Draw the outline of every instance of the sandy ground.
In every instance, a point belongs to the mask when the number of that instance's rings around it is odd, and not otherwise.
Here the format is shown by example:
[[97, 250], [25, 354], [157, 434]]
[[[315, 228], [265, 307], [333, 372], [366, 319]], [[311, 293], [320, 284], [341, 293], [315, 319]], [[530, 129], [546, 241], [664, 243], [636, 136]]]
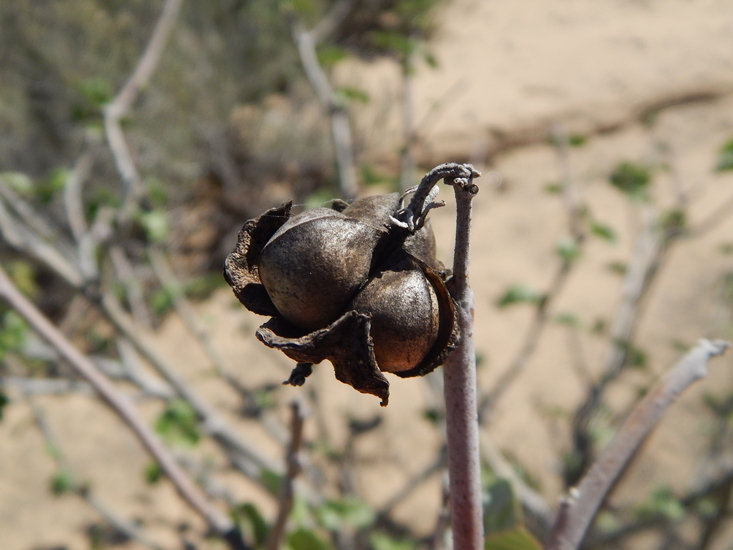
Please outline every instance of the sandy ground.
[[[472, 275], [476, 299], [476, 349], [484, 359], [479, 371], [480, 388], [488, 390], [517, 353], [532, 316], [528, 305], [499, 312], [494, 302], [508, 285], [523, 282], [539, 290], [546, 289], [559, 262], [553, 247], [568, 232], [562, 201], [543, 189], [561, 176], [554, 150], [541, 140], [551, 122], [562, 122], [569, 130], [588, 132], [588, 144], [570, 151], [570, 168], [574, 184], [595, 218], [613, 227], [619, 237], [614, 245], [593, 238], [550, 313], [573, 312], [587, 329], [598, 319], [611, 320], [619, 300], [622, 279], [608, 269], [608, 263], [629, 258], [635, 230], [634, 210], [605, 180], [618, 161], [658, 162], [664, 144], [664, 161], [673, 170], [656, 174], [654, 195], [661, 207], [671, 205], [677, 180], [691, 196], [690, 223], [693, 228], [733, 194], [733, 175], [714, 175], [716, 151], [733, 132], [733, 51], [733, 5], [728, 0], [587, 2], [559, 0], [493, 3], [474, 0], [456, 0], [444, 9], [442, 30], [432, 46], [440, 62], [439, 70], [420, 69], [415, 80], [417, 113], [424, 114], [440, 102], [423, 136], [421, 156], [430, 165], [449, 158], [490, 160], [484, 187], [476, 199]], [[173, 548], [176, 544], [171, 525], [196, 542], [201, 526], [165, 482], [150, 490], [141, 477], [148, 458], [127, 430], [94, 397], [74, 395], [39, 399], [73, 469], [93, 487], [94, 494], [124, 516], [140, 520], [151, 536]], [[722, 272], [733, 269], [732, 257], [720, 254], [720, 246], [733, 241], [733, 215], [702, 235], [676, 244], [646, 303], [637, 341], [649, 354], [649, 373], [629, 372], [610, 396], [618, 411], [632, 403], [638, 387], [670, 366], [680, 355], [678, 343], [693, 344], [700, 336], [721, 337], [729, 323], [716, 300]], [[522, 375], [504, 396], [482, 436], [491, 438], [541, 481], [541, 493], [553, 504], [560, 492], [559, 455], [568, 448], [565, 417], [583, 395], [583, 383], [573, 366], [565, 328], [551, 323]], [[24, 403], [10, 405], [0, 426], [0, 550], [89, 549], [85, 528], [100, 517], [75, 496], [49, 497], [48, 488], [54, 467]], [[700, 400], [706, 391], [721, 396], [733, 385], [733, 354], [713, 362], [709, 378], [692, 388], [668, 414], [613, 497], [616, 503], [638, 502], [654, 488], [665, 485], [683, 491], [695, 477], [712, 422]], [[390, 378], [393, 392], [383, 427], [360, 442], [357, 451], [370, 460], [357, 477], [357, 487], [367, 501], [379, 507], [411, 476], [430, 463], [439, 438], [420, 413], [437, 398], [425, 381]], [[288, 362], [256, 342], [252, 334], [261, 319], [244, 311], [224, 289], [197, 308], [228, 359], [248, 384], [283, 380]], [[205, 357], [178, 319], [171, 315], [154, 337], [164, 353], [214, 406], [273, 460], [281, 460], [279, 447], [257, 423], [236, 417], [237, 397], [213, 375]], [[375, 110], [357, 121], [371, 155], [392, 154], [394, 144], [375, 135], [397, 135], [399, 83], [394, 68], [384, 63], [367, 67], [344, 67], [339, 79], [355, 78], [372, 92]], [[335, 441], [344, 440], [343, 414], [367, 419], [380, 410], [376, 398], [359, 394], [333, 380], [330, 367], [324, 363], [307, 383], [318, 388], [325, 423]], [[436, 475], [396, 510], [396, 517], [425, 534], [431, 529], [438, 511], [441, 479]], [[237, 476], [216, 476], [238, 499], [256, 501], [269, 516], [274, 505], [261, 491]], [[442, 259], [449, 262], [454, 211], [447, 192], [448, 206], [432, 214]], [[591, 374], [598, 374], [606, 341], [583, 330], [579, 340]], [[640, 109], [686, 96], [699, 100], [662, 109], [652, 130], [634, 120]], [[206, 445], [196, 453], [216, 471], [224, 459]], [[145, 400], [140, 408], [152, 421], [160, 405]], [[304, 390], [284, 388], [283, 403]], [[511, 141], [525, 144], [493, 155]], [[731, 548], [722, 536], [713, 549]], [[313, 437], [315, 421], [307, 427]]]

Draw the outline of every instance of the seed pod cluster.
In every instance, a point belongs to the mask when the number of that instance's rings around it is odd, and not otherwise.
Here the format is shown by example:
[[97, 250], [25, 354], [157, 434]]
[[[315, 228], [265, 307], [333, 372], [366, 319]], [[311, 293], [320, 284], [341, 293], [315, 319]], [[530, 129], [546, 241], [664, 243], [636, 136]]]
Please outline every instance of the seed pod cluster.
[[336, 378], [362, 392], [376, 395], [387, 405], [390, 385], [382, 372], [390, 372], [402, 377], [425, 375], [439, 366], [456, 346], [458, 338], [454, 303], [445, 285], [448, 274], [435, 256], [435, 239], [423, 215], [436, 204], [427, 198], [428, 206], [419, 210], [415, 225], [411, 211], [407, 224], [397, 219], [406, 212], [397, 193], [357, 199], [350, 206], [336, 200], [331, 208], [315, 208], [293, 216], [290, 202], [270, 210], [255, 219], [246, 222], [239, 234], [237, 246], [225, 262], [224, 275], [242, 304], [253, 312], [271, 317], [255, 334], [267, 346], [278, 349], [299, 363], [288, 382], [299, 386], [310, 371], [310, 365], [327, 359], [333, 364]]

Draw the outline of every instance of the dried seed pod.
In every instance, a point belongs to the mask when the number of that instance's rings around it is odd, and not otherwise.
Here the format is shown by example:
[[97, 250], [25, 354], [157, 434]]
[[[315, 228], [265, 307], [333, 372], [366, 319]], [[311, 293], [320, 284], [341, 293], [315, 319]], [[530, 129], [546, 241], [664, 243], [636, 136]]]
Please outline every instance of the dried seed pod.
[[427, 355], [437, 337], [440, 320], [439, 305], [435, 290], [416, 263], [405, 257], [399, 264], [378, 273], [356, 296], [349, 308], [371, 317], [371, 329], [370, 334], [374, 342], [374, 351], [379, 370], [386, 372], [401, 372], [408, 371], [418, 366]]
[[405, 209], [397, 193], [359, 199], [348, 205], [335, 201], [332, 209], [318, 208], [291, 217], [289, 204], [270, 210], [258, 218], [247, 222], [240, 233], [236, 249], [228, 256], [225, 266], [225, 277], [242, 303], [253, 312], [273, 316], [255, 334], [268, 347], [277, 348], [300, 364], [290, 383], [302, 384], [309, 369], [301, 367], [328, 359], [333, 365], [337, 379], [362, 392], [378, 395], [386, 406], [389, 395], [389, 384], [382, 372], [391, 372], [400, 377], [424, 375], [439, 366], [457, 345], [458, 333], [454, 303], [444, 283], [448, 274], [435, 256], [435, 239], [424, 215], [434, 204], [431, 197], [415, 211]]
[[343, 314], [346, 306], [367, 279], [371, 268], [372, 254], [381, 234], [369, 225], [328, 208], [316, 208], [295, 216], [282, 225], [269, 240], [262, 251], [259, 262], [259, 277], [275, 307], [289, 321], [306, 331], [325, 327]]

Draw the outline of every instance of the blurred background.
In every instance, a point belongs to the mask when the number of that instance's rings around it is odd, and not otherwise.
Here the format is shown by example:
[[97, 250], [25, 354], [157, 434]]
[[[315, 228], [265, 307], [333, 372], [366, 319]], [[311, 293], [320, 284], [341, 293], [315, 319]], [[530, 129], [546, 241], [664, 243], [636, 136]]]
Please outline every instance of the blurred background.
[[[471, 280], [476, 297], [476, 333], [487, 549], [505, 533], [526, 530], [542, 541], [563, 492], [576, 483], [640, 398], [700, 338], [733, 338], [733, 4], [728, 0], [530, 0], [504, 3], [475, 0], [165, 0], [3, 0], [0, 4], [0, 264], [23, 294], [126, 395], [189, 477], [242, 531], [251, 548], [266, 548], [277, 523], [293, 419], [303, 417], [302, 466], [280, 548], [406, 550], [450, 548], [444, 499], [445, 459], [441, 369], [424, 378], [390, 378], [390, 406], [337, 382], [327, 361], [299, 388], [281, 385], [295, 364], [256, 340], [253, 333], [264, 320], [241, 307], [220, 274], [242, 223], [291, 198], [299, 208], [328, 205], [330, 200], [405, 190], [441, 162], [472, 162], [483, 174], [474, 207]], [[229, 548], [213, 528], [184, 502], [126, 425], [6, 301], [0, 298], [0, 549], [27, 550]], [[595, 521], [586, 548], [733, 549], [730, 501], [733, 476], [733, 357], [712, 361], [710, 375], [683, 395], [640, 451]], [[450, 265], [455, 217], [452, 194], [442, 189], [447, 206], [431, 212], [440, 260]]]

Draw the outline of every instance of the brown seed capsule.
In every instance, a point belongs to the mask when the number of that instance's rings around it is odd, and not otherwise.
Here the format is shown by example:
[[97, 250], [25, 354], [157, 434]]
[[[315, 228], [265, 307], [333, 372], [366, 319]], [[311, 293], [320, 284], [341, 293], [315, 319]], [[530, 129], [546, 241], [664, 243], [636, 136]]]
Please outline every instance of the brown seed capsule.
[[438, 300], [434, 289], [419, 267], [405, 258], [398, 266], [381, 272], [371, 280], [357, 295], [349, 307], [372, 318], [370, 334], [373, 341], [376, 361], [380, 370], [386, 372], [403, 372], [413, 369], [421, 363], [435, 342], [439, 330], [440, 316]]
[[289, 321], [306, 331], [325, 327], [343, 314], [345, 307], [368, 278], [375, 246], [380, 234], [370, 226], [331, 209], [316, 208], [293, 217], [280, 227], [267, 243], [261, 253], [259, 264], [259, 277], [277, 310]]

